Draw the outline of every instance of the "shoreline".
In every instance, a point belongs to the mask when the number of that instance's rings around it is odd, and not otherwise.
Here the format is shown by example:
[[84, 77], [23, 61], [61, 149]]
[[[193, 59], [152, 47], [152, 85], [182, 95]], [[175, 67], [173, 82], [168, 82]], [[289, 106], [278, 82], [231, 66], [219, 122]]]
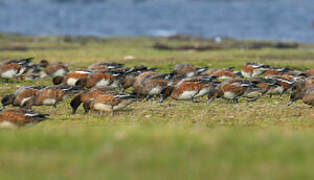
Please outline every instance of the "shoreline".
[[[38, 42], [43, 41], [54, 42], [77, 43], [83, 45], [90, 43], [103, 43], [109, 41], [143, 41], [147, 40], [153, 42], [153, 47], [160, 50], [173, 50], [182, 51], [189, 50], [202, 51], [206, 51], [228, 49], [259, 49], [266, 48], [289, 49], [296, 49], [300, 48], [303, 49], [314, 48], [314, 43], [292, 42], [275, 41], [261, 40], [239, 40], [232, 38], [227, 37], [205, 38], [187, 35], [177, 35], [166, 37], [145, 36], [131, 37], [124, 36], [108, 37], [86, 36], [70, 36], [66, 35], [50, 36], [40, 36], [26, 35], [10, 33], [0, 33], [0, 41], [13, 42], [23, 42], [27, 41], [32, 42]], [[4, 51], [9, 50], [25, 51], [29, 49], [24, 43], [24, 46], [20, 46], [6, 47], [0, 45], [0, 50]]]

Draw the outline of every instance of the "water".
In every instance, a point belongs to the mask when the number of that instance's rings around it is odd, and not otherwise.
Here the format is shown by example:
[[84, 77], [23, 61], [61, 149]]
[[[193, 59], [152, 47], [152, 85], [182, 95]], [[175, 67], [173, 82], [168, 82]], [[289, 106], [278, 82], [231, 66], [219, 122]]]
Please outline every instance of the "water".
[[0, 32], [6, 32], [30, 35], [89, 35], [105, 37], [116, 36], [168, 36], [176, 34], [185, 34], [204, 37], [224, 36], [241, 39], [295, 41], [308, 42], [314, 42], [314, 0], [308, 0], [197, 0], [139, 0], [135, 1], [129, 0], [107, 0], [99, 1], [69, 0], [65, 2], [61, 0], [0, 0]]

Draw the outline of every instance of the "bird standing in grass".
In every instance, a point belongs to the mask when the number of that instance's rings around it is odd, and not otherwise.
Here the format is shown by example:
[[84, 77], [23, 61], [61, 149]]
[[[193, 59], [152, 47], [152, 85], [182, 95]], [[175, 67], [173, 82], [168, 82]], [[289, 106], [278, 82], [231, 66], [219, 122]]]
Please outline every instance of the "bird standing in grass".
[[213, 87], [214, 89], [214, 83], [216, 82], [213, 82], [214, 78], [212, 77], [195, 77], [193, 78], [187, 78], [169, 85], [169, 86], [162, 91], [161, 96], [160, 102], [162, 102], [169, 96], [176, 100], [192, 100], [193, 102], [197, 102], [196, 99], [197, 97], [201, 97], [209, 93], [209, 92]]
[[88, 70], [78, 70], [76, 71], [72, 71], [68, 73], [65, 77], [61, 76], [57, 76], [53, 78], [53, 83], [54, 85], [58, 85], [62, 84], [64, 85], [75, 86], [78, 80], [79, 81], [81, 79], [87, 78], [89, 74], [93, 73], [92, 72]]
[[123, 73], [108, 72], [99, 71], [98, 71], [90, 73], [87, 77], [83, 78], [81, 78], [74, 84], [77, 86], [89, 88], [96, 87], [107, 87], [116, 88], [121, 87], [121, 84], [119, 78]]
[[114, 117], [114, 112], [120, 110], [124, 108], [136, 100], [136, 96], [128, 94], [119, 94], [115, 95], [111, 93], [105, 93], [103, 94], [99, 94], [92, 100], [91, 100], [86, 104], [89, 109], [94, 111], [103, 112], [110, 112], [112, 117], [113, 115]]
[[153, 97], [159, 95], [164, 89], [168, 87], [170, 76], [169, 74], [162, 74], [155, 72], [144, 72], [137, 77], [133, 85], [133, 92], [138, 96], [142, 96], [146, 97], [146, 100], [148, 100]]
[[[255, 87], [257, 86], [253, 84], [249, 81], [245, 80], [228, 80], [221, 83], [213, 89], [208, 93], [208, 103], [212, 102], [215, 98], [222, 98], [230, 100], [234, 103], [238, 103], [238, 101], [239, 97], [244, 96], [251, 93], [258, 91], [259, 93], [261, 90], [261, 88]], [[249, 97], [249, 101], [253, 101], [260, 97], [261, 96], [256, 96], [254, 97]]]
[[31, 62], [33, 58], [27, 58], [23, 59], [12, 59], [4, 60], [0, 62], [0, 77], [5, 79], [5, 82], [8, 82], [9, 79], [16, 79], [24, 73], [28, 67]]
[[255, 77], [262, 74], [267, 70], [269, 69], [269, 66], [267, 65], [256, 63], [252, 63], [248, 62], [250, 63], [245, 63], [247, 64], [243, 66], [241, 70], [241, 74], [246, 78], [250, 78]]
[[82, 102], [84, 107], [85, 113], [87, 113], [90, 109], [87, 104], [91, 101], [95, 99], [99, 94], [116, 94], [118, 93], [114, 90], [110, 88], [102, 87], [96, 87], [81, 93], [77, 95], [72, 99], [70, 103], [72, 110], [72, 114], [75, 114], [77, 109], [80, 105]]
[[67, 86], [61, 85], [52, 85], [54, 86], [49, 86], [39, 90], [40, 91], [37, 91], [36, 95], [32, 97], [30, 101], [27, 101], [26, 107], [29, 108], [30, 108], [33, 106], [40, 106], [44, 105], [48, 106], [52, 106], [56, 108], [57, 104], [65, 99], [70, 96], [80, 92], [80, 88], [76, 87]]
[[13, 128], [25, 126], [31, 126], [36, 124], [46, 119], [47, 119], [48, 114], [44, 114], [33, 111], [28, 109], [19, 108], [17, 109], [11, 109], [3, 110], [0, 114], [0, 127], [5, 128]]
[[21, 87], [12, 94], [6, 95], [3, 97], [1, 101], [2, 105], [3, 108], [11, 104], [14, 106], [16, 106], [25, 107], [31, 99], [35, 96], [36, 96], [37, 92], [42, 89], [46, 87], [44, 86], [24, 86], [22, 87]]
[[65, 77], [69, 71], [68, 66], [65, 64], [61, 62], [51, 62], [53, 63], [46, 61], [48, 60], [41, 60], [39, 64], [43, 69], [43, 71], [41, 75], [41, 77], [45, 77], [47, 75], [51, 76], [53, 78], [58, 76], [61, 77]]
[[298, 82], [294, 88], [293, 87], [293, 92], [290, 97], [290, 99], [288, 105], [289, 106], [294, 102], [301, 99], [304, 103], [310, 105], [310, 107], [311, 109], [314, 105], [314, 85], [307, 85], [306, 82]]

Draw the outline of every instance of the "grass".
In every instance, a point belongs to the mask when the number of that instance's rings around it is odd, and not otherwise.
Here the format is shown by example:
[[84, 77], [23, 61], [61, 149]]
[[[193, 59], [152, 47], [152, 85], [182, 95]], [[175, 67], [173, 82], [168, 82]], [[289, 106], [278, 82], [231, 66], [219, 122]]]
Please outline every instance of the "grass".
[[[163, 104], [153, 101], [134, 103], [125, 110], [117, 113], [115, 117], [94, 114], [84, 115], [81, 107], [76, 115], [71, 115], [69, 99], [58, 105], [57, 109], [50, 107], [34, 107], [38, 111], [50, 114], [50, 119], [33, 127], [14, 130], [0, 130], [0, 179], [172, 179], [313, 179], [312, 169], [314, 158], [312, 151], [314, 147], [314, 112], [301, 102], [287, 108], [288, 94], [281, 97], [263, 97], [256, 102], [248, 103], [244, 100], [235, 105], [223, 100], [217, 100], [209, 105], [205, 103], [206, 99], [201, 99], [202, 103], [196, 103], [168, 100]], [[36, 62], [44, 58], [53, 61], [62, 61], [68, 63], [71, 69], [83, 68], [96, 61], [111, 61], [125, 63], [128, 67], [141, 64], [157, 67], [160, 72], [167, 72], [178, 63], [189, 63], [212, 68], [233, 66], [239, 69], [246, 61], [255, 61], [277, 66], [287, 66], [305, 69], [314, 66], [314, 52], [310, 44], [298, 49], [269, 49], [250, 50], [230, 49], [198, 52], [188, 51], [159, 51], [152, 48], [153, 44], [159, 41], [165, 42], [165, 39], [149, 38], [112, 38], [102, 39], [90, 37], [73, 38], [69, 37], [30, 37], [1, 35], [0, 40], [0, 59], [33, 56]], [[0, 85], [0, 96], [13, 92], [19, 87], [26, 84], [50, 84], [51, 80], [42, 80], [34, 82], [28, 81]], [[123, 60], [126, 55], [133, 55], [135, 60]]]

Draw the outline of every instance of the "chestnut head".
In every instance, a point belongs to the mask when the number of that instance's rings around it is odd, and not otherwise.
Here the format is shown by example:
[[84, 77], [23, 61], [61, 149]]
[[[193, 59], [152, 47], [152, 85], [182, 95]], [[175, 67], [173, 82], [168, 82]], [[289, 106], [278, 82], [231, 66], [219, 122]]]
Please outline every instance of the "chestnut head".
[[53, 83], [54, 85], [58, 85], [62, 83], [64, 79], [65, 78], [61, 76], [57, 76], [53, 78]]
[[46, 68], [48, 66], [49, 62], [46, 60], [44, 59], [39, 62], [40, 67]]
[[160, 95], [160, 103], [161, 103], [171, 95], [174, 89], [174, 87], [173, 86], [169, 86], [164, 89], [162, 91]]
[[13, 104], [15, 97], [15, 95], [13, 94], [9, 94], [11, 95], [7, 95], [3, 97], [1, 101], [2, 105], [3, 108], [8, 105]]
[[79, 79], [75, 84], [75, 86], [80, 87], [85, 87], [87, 84], [87, 78], [81, 78], [83, 79]]

